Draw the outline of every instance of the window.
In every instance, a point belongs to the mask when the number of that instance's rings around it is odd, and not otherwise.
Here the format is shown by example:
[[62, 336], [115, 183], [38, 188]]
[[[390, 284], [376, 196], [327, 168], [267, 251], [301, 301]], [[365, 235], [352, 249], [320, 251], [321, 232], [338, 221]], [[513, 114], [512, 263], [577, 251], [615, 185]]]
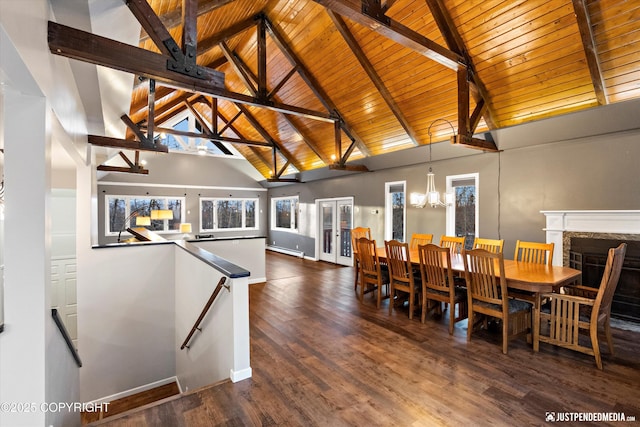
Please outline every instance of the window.
[[470, 250], [474, 237], [478, 236], [479, 212], [478, 197], [479, 175], [476, 173], [463, 175], [447, 176], [447, 191], [455, 194], [455, 204], [452, 206], [447, 206], [447, 214], [446, 225], [447, 235], [463, 236], [466, 237], [466, 244]]
[[293, 196], [291, 197], [284, 197], [272, 198], [271, 207], [271, 229], [278, 230], [296, 232], [298, 231], [298, 209], [299, 201], [298, 196]]
[[385, 183], [385, 192], [386, 196], [385, 209], [385, 240], [397, 240], [401, 242], [405, 242], [405, 214], [406, 210], [405, 195], [405, 181], [400, 182], [395, 182]]
[[173, 215], [173, 219], [152, 219], [150, 225], [145, 225], [144, 227], [150, 230], [158, 232], [178, 232], [181, 223], [184, 216], [184, 197], [166, 197], [158, 196], [154, 197], [138, 196], [116, 196], [108, 195], [106, 198], [106, 218], [105, 235], [110, 236], [117, 235], [128, 227], [143, 226], [136, 223], [135, 218], [139, 216], [151, 217], [151, 210], [166, 209], [171, 210]]
[[257, 229], [256, 215], [256, 211], [258, 204], [258, 199], [222, 198], [200, 198], [200, 206], [201, 218], [200, 216], [201, 231], [237, 230], [248, 229]]

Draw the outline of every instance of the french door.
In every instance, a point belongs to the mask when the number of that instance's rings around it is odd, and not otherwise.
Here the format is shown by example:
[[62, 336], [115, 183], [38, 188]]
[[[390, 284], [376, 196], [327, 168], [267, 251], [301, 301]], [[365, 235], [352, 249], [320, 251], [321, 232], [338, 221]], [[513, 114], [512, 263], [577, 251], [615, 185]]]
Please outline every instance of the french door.
[[317, 201], [318, 211], [318, 247], [319, 259], [325, 261], [348, 266], [352, 265], [351, 231], [353, 218], [353, 198], [341, 198], [339, 199], [325, 199]]

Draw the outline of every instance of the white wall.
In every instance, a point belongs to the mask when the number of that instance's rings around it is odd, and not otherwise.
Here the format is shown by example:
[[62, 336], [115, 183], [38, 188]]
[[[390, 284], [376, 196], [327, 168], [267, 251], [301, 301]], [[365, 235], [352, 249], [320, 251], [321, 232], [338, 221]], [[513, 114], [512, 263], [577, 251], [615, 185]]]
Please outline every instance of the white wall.
[[[62, 402], [80, 402], [79, 381], [79, 370], [74, 359], [59, 330], [51, 317], [47, 323], [47, 362], [50, 366], [46, 374], [46, 388], [47, 402], [54, 406], [48, 406], [51, 410], [46, 412], [45, 419], [45, 426], [57, 426], [72, 427], [81, 425], [80, 411], [57, 411], [57, 403]], [[66, 387], [59, 387], [62, 383]]]
[[91, 401], [171, 377], [175, 375], [174, 258], [174, 245], [161, 245], [136, 245], [88, 250], [83, 255], [83, 279], [78, 282], [78, 332], [79, 352], [84, 364], [80, 374], [81, 401]]
[[250, 273], [249, 284], [266, 282], [266, 267], [265, 238], [252, 238], [250, 239], [224, 240], [212, 241], [204, 241], [192, 242], [197, 246], [223, 258], [249, 271]]
[[190, 341], [189, 347], [179, 351], [181, 346], [215, 288], [218, 282], [223, 275], [212, 267], [202, 262], [184, 250], [176, 248], [175, 295], [176, 326], [175, 330], [176, 368], [176, 375], [183, 391], [193, 390], [229, 378], [229, 373], [233, 366], [233, 330], [232, 321], [233, 307], [232, 294], [223, 288], [200, 325], [201, 332], [197, 330]]

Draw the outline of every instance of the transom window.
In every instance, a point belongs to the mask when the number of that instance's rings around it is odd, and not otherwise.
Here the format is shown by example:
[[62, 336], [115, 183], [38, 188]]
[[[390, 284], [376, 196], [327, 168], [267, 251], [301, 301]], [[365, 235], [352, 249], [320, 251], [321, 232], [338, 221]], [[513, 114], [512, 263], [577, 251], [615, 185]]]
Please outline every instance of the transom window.
[[200, 217], [201, 231], [235, 230], [250, 229], [258, 229], [256, 214], [258, 207], [258, 198], [245, 199], [241, 198], [200, 198]]
[[[184, 213], [185, 197], [170, 197], [156, 196], [152, 197], [144, 196], [119, 196], [107, 195], [105, 204], [106, 210], [106, 216], [105, 235], [110, 236], [115, 235], [129, 227], [143, 227], [156, 232], [179, 232], [180, 223], [185, 216]], [[151, 212], [155, 210], [171, 210], [173, 219], [153, 219]], [[141, 223], [140, 217], [150, 218], [150, 224]]]
[[276, 197], [271, 199], [271, 227], [273, 230], [277, 230], [293, 232], [298, 232], [298, 212], [299, 200], [298, 196], [290, 196], [288, 197]]

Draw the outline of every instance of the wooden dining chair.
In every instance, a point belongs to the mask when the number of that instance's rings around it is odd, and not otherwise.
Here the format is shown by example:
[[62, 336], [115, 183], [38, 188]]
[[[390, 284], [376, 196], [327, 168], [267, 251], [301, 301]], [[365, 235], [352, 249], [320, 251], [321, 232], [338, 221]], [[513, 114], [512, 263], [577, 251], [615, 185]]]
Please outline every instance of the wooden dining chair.
[[422, 323], [425, 323], [427, 312], [437, 308], [440, 309], [443, 302], [448, 306], [449, 314], [449, 334], [452, 335], [455, 323], [468, 317], [468, 305], [466, 289], [455, 286], [454, 277], [451, 265], [451, 251], [447, 248], [443, 248], [433, 244], [419, 245], [418, 250], [420, 262], [420, 269], [423, 287], [422, 292]]
[[461, 237], [447, 236], [441, 236], [439, 246], [441, 247], [450, 248], [451, 251], [456, 254], [460, 254], [464, 248], [465, 244], [465, 236]]
[[517, 240], [514, 256], [513, 260], [541, 264], [552, 265], [552, 261], [554, 249], [554, 243], [546, 243], [532, 242]]
[[432, 243], [433, 238], [433, 234], [428, 234], [414, 233], [411, 238], [410, 245], [410, 249], [413, 250], [417, 250], [419, 245], [424, 245]]
[[359, 298], [361, 302], [364, 301], [364, 297], [365, 293], [376, 292], [376, 306], [380, 309], [382, 298], [384, 285], [389, 286], [389, 276], [387, 268], [381, 264], [376, 251], [376, 242], [365, 237], [361, 237], [356, 242], [360, 264], [361, 276], [361, 280]]
[[480, 238], [476, 237], [473, 244], [473, 249], [484, 249], [490, 252], [497, 253], [502, 253], [504, 242], [504, 240]]
[[503, 254], [490, 252], [484, 249], [463, 250], [463, 258], [468, 299], [468, 323], [467, 340], [470, 341], [473, 331], [479, 322], [476, 322], [476, 314], [493, 317], [502, 320], [502, 352], [507, 354], [509, 340], [515, 337], [529, 333], [531, 326], [531, 312], [532, 304], [525, 301], [509, 298], [505, 274]]
[[422, 285], [419, 271], [414, 272], [410, 258], [409, 245], [395, 240], [385, 241], [385, 247], [389, 272], [390, 286], [389, 290], [390, 294], [389, 311], [391, 315], [395, 298], [398, 291], [408, 293], [409, 301], [409, 319], [413, 319], [413, 314], [416, 306], [420, 301], [420, 295], [422, 291]]
[[[514, 256], [514, 260], [529, 263], [552, 265], [552, 261], [554, 248], [554, 243], [546, 243], [532, 242], [517, 240]], [[511, 297], [531, 302], [535, 302], [536, 297], [534, 293], [521, 290], [509, 292]]]
[[[609, 249], [606, 264], [599, 288], [593, 288], [585, 286], [565, 287], [565, 294], [554, 293], [542, 294], [542, 298], [548, 298], [549, 302], [536, 312], [536, 317], [534, 327], [534, 351], [538, 351], [540, 342], [544, 342], [594, 356], [597, 368], [603, 370], [598, 338], [598, 334], [601, 329], [604, 331], [610, 354], [614, 353], [610, 324], [611, 303], [619, 280], [627, 247], [627, 243], [621, 243], [618, 247]], [[590, 335], [590, 346], [579, 343], [581, 333]]]
[[356, 242], [358, 238], [364, 237], [371, 240], [371, 233], [370, 228], [366, 227], [356, 227], [351, 230], [351, 242], [353, 261], [355, 271], [354, 290], [357, 290], [359, 278], [359, 271], [360, 271], [358, 258], [357, 251], [357, 247]]

